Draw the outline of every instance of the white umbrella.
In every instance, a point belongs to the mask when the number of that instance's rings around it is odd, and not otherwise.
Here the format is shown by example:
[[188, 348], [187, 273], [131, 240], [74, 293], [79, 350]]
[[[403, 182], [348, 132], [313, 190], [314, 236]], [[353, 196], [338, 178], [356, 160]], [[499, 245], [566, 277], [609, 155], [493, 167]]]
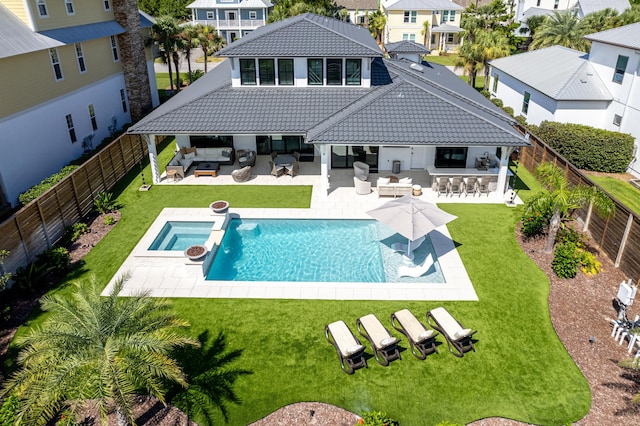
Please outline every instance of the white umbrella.
[[400, 234], [408, 239], [407, 256], [411, 258], [411, 242], [429, 233], [433, 230], [457, 218], [457, 217], [442, 210], [434, 204], [417, 199], [410, 194], [400, 198], [392, 200], [377, 208], [367, 212], [370, 216], [379, 221], [386, 224]]

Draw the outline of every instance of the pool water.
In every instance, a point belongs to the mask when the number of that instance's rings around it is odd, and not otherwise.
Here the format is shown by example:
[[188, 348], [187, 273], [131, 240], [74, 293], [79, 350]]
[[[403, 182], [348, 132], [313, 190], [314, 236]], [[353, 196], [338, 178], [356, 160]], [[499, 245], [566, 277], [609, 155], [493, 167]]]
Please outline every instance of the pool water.
[[[296, 219], [232, 219], [207, 274], [206, 280], [314, 282], [387, 282], [389, 278], [397, 278], [397, 268], [400, 256], [390, 248], [392, 242], [407, 242], [387, 226], [374, 220]], [[419, 249], [433, 251], [430, 243], [425, 242]], [[436, 266], [439, 276], [431, 278], [436, 282], [443, 277]]]
[[190, 222], [168, 221], [163, 227], [149, 248], [149, 250], [183, 251], [193, 245], [201, 245], [205, 243], [211, 233], [214, 222]]

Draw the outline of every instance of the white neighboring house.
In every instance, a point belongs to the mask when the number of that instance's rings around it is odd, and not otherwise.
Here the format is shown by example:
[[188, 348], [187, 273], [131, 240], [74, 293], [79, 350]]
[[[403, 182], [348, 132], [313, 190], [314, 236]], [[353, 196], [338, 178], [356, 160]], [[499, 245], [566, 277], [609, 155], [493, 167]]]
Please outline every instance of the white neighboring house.
[[514, 113], [524, 116], [529, 124], [539, 124], [545, 120], [588, 125], [598, 128], [631, 134], [636, 139], [633, 159], [629, 167], [629, 172], [640, 177], [640, 165], [637, 160], [640, 137], [640, 22], [630, 25], [586, 36], [592, 43], [590, 54], [558, 46], [528, 52], [491, 61], [491, 78], [490, 91], [492, 97], [501, 99], [505, 106], [513, 107]]

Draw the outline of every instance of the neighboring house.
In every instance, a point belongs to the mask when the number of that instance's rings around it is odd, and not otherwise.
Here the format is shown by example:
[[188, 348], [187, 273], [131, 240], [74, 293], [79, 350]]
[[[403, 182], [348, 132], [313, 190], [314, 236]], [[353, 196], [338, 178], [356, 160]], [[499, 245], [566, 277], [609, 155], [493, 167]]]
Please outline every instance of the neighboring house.
[[615, 10], [620, 14], [624, 12], [627, 9], [631, 7], [629, 0], [577, 0], [574, 9], [577, 13], [577, 17], [581, 19], [590, 14], [597, 12], [607, 8]]
[[[547, 16], [551, 15], [556, 11], [574, 10], [577, 14], [578, 18], [582, 19], [587, 15], [608, 8], [616, 10], [620, 14], [630, 7], [630, 0], [519, 0], [515, 12], [515, 21], [522, 23], [521, 27], [527, 28], [525, 24], [530, 17], [542, 15]], [[518, 32], [515, 34], [520, 35], [523, 33]]]
[[418, 43], [411, 41], [402, 41], [384, 45], [386, 51], [392, 59], [405, 59], [412, 62], [421, 63], [422, 61], [422, 57], [430, 54], [430, 50]]
[[336, 5], [342, 10], [346, 10], [347, 21], [357, 25], [368, 26], [368, 16], [369, 14], [378, 10], [379, 6], [378, 0], [337, 0]]
[[[625, 26], [586, 36], [592, 43], [590, 54], [559, 46], [536, 50], [491, 61], [491, 95], [502, 100], [505, 106], [513, 108], [515, 113], [524, 116], [529, 124], [538, 124], [545, 120], [586, 125], [630, 134], [636, 138], [636, 152], [640, 136], [640, 78], [637, 71], [640, 66], [640, 23]], [[628, 170], [640, 177], [640, 165], [636, 162], [637, 152]]]
[[503, 188], [507, 181], [508, 158], [513, 149], [530, 145], [514, 128], [515, 120], [494, 105], [444, 66], [433, 64], [386, 59], [367, 29], [334, 19], [311, 14], [304, 14], [267, 25], [215, 53], [227, 58], [210, 72], [128, 129], [129, 133], [144, 135], [148, 142], [154, 182], [160, 181], [154, 138], [159, 135], [175, 135], [178, 147], [227, 147], [254, 150], [259, 154], [301, 152], [301, 161], [319, 161], [323, 185], [328, 189], [330, 169], [352, 168], [354, 161], [365, 161], [373, 171], [390, 170], [397, 160], [403, 170], [447, 170], [476, 166], [476, 157], [486, 152], [499, 153], [495, 173], [499, 177], [497, 188]]
[[65, 1], [42, 0], [2, 1], [0, 5], [0, 77], [5, 83], [0, 90], [0, 151], [0, 201], [16, 206], [19, 194], [54, 173], [127, 123], [139, 119], [159, 104], [150, 48], [145, 48], [143, 34], [153, 24], [145, 17], [140, 15], [135, 0]]
[[[417, 42], [432, 50], [438, 50], [442, 52], [454, 51], [459, 48], [462, 42], [460, 35], [464, 31], [460, 28], [461, 16], [464, 8], [449, 0], [387, 0], [382, 3], [382, 10], [387, 18], [384, 39], [385, 44], [404, 40]], [[428, 25], [428, 33], [423, 35], [425, 21]]]
[[197, 0], [187, 6], [187, 8], [192, 9], [192, 22], [195, 24], [204, 24], [214, 26], [217, 30], [219, 35], [223, 37], [228, 44], [248, 34], [252, 31], [266, 24], [269, 10], [273, 7], [273, 4], [267, 0]]

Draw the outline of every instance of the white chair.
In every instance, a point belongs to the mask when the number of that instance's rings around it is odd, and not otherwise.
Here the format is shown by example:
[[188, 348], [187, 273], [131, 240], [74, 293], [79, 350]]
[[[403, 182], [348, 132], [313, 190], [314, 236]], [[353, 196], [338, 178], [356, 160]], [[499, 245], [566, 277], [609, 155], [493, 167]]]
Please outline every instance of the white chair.
[[371, 182], [366, 181], [362, 180], [356, 176], [353, 177], [355, 189], [357, 194], [362, 195], [366, 195], [371, 193]]
[[423, 275], [431, 268], [434, 263], [434, 261], [431, 253], [430, 252], [421, 265], [416, 266], [412, 267], [404, 265], [398, 266], [398, 277], [419, 277]]
[[364, 181], [368, 180], [369, 174], [369, 165], [363, 162], [362, 162], [357, 161], [353, 163], [354, 173], [355, 176]]

